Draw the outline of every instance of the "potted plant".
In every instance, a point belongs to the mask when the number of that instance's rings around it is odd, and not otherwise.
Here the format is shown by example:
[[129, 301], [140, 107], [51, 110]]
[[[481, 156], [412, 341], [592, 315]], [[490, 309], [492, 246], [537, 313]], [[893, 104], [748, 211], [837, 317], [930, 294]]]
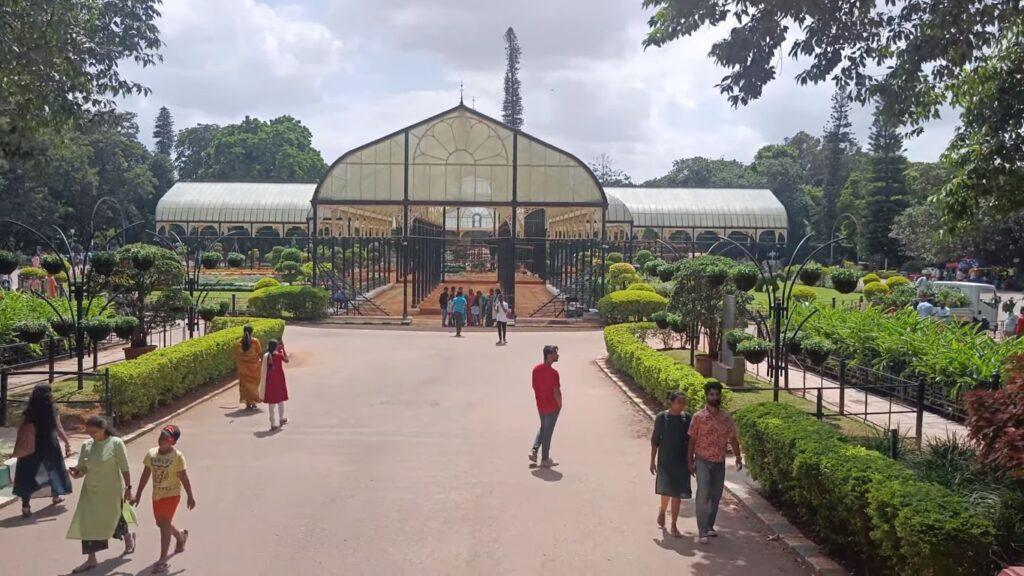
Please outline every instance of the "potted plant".
[[84, 329], [90, 340], [95, 343], [105, 340], [109, 336], [113, 330], [113, 323], [109, 318], [101, 317], [87, 318], [83, 323]]
[[136, 271], [144, 273], [149, 271], [154, 265], [156, 261], [155, 255], [150, 252], [142, 250], [136, 250], [130, 254], [130, 262]]
[[667, 311], [662, 310], [656, 312], [651, 315], [651, 320], [657, 325], [659, 329], [669, 329], [669, 323], [668, 319], [669, 315]]
[[735, 267], [732, 272], [732, 279], [736, 289], [745, 292], [750, 290], [757, 285], [760, 275], [756, 267], [750, 264], [746, 264]]
[[55, 275], [65, 270], [65, 260], [58, 255], [50, 254], [42, 256], [41, 263], [42, 268], [50, 275]]
[[0, 251], [0, 275], [8, 275], [14, 272], [18, 268], [19, 260], [17, 254], [9, 251]]
[[108, 276], [112, 273], [117, 262], [117, 259], [115, 254], [111, 252], [100, 252], [93, 254], [90, 258], [90, 265], [92, 270], [97, 274], [104, 277]]
[[202, 254], [201, 258], [202, 266], [208, 269], [217, 269], [222, 259], [222, 255], [217, 252], [209, 251]]
[[758, 364], [762, 362], [766, 359], [771, 348], [771, 343], [765, 340], [758, 338], [753, 338], [740, 342], [737, 346], [737, 352], [747, 361], [754, 364]]
[[667, 317], [667, 321], [670, 329], [677, 334], [682, 334], [687, 332], [687, 327], [681, 315], [669, 313]]
[[116, 317], [112, 320], [112, 329], [116, 336], [121, 339], [126, 340], [132, 337], [138, 325], [138, 321], [136, 318], [129, 316], [122, 316]]
[[668, 282], [674, 279], [675, 276], [678, 271], [678, 264], [663, 263], [657, 270], [658, 277], [661, 281]]
[[786, 339], [788, 348], [790, 354], [797, 355], [801, 354], [802, 350], [802, 343], [809, 337], [805, 332], [799, 331], [801, 332], [790, 332]]
[[45, 322], [34, 320], [19, 321], [13, 326], [13, 330], [20, 340], [27, 343], [34, 344], [39, 343], [46, 335], [48, 331], [48, 327]]
[[705, 269], [705, 277], [709, 285], [713, 288], [721, 287], [726, 281], [729, 275], [729, 271], [725, 266], [715, 265], [714, 266], [710, 266]]
[[799, 278], [802, 283], [807, 286], [816, 286], [822, 277], [822, 268], [818, 263], [810, 262], [803, 266], [799, 273]]
[[227, 259], [228, 265], [233, 268], [239, 268], [243, 267], [246, 261], [246, 257], [242, 254], [237, 252], [232, 252], [228, 254]]
[[738, 328], [728, 331], [725, 335], [725, 341], [727, 346], [732, 353], [736, 355], [738, 345], [743, 342], [754, 338], [754, 336], [743, 329]]
[[830, 274], [832, 285], [835, 290], [842, 294], [850, 294], [856, 290], [859, 278], [858, 272], [848, 268], [834, 268]]
[[815, 365], [822, 365], [829, 357], [834, 349], [832, 342], [822, 337], [812, 337], [804, 340], [801, 345], [804, 355]]
[[60, 337], [65, 338], [72, 336], [75, 332], [75, 325], [70, 319], [58, 316], [51, 319], [50, 322], [50, 326], [55, 333]]
[[[184, 270], [178, 255], [174, 252], [160, 247], [143, 244], [130, 244], [119, 249], [116, 254], [120, 264], [106, 281], [112, 292], [119, 294], [117, 305], [120, 314], [133, 317], [137, 322], [128, 347], [124, 349], [127, 360], [156, 349], [148, 343], [148, 331], [153, 327], [174, 323], [183, 316], [180, 309], [183, 293], [178, 287], [184, 282]], [[159, 293], [159, 297], [153, 298], [154, 293]], [[186, 301], [184, 309], [189, 309]]]
[[218, 316], [219, 308], [215, 305], [212, 304], [199, 307], [198, 312], [199, 315], [204, 321], [209, 322]]

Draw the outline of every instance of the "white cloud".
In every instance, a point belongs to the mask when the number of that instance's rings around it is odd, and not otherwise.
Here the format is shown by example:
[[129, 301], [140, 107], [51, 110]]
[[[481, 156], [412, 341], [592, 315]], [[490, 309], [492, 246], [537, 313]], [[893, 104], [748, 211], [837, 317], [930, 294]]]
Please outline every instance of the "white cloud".
[[[798, 87], [792, 80], [799, 63], [782, 59], [782, 71], [758, 102], [733, 110], [714, 86], [725, 73], [706, 58], [709, 47], [724, 32], [710, 28], [663, 48], [641, 49], [647, 18], [639, 1], [583, 0], [500, 2], [489, 0], [437, 0], [426, 3], [407, 0], [293, 0], [271, 4], [256, 0], [176, 0], [166, 3], [160, 24], [165, 62], [136, 75], [154, 89], [151, 98], [130, 98], [146, 134], [158, 106], [170, 106], [179, 128], [201, 122], [236, 122], [246, 115], [265, 117], [291, 113], [308, 125], [328, 163], [346, 150], [455, 105], [460, 81], [466, 84], [466, 103], [500, 118], [505, 29], [513, 24], [521, 42], [526, 130], [589, 161], [605, 152], [639, 181], [665, 173], [675, 158], [697, 155], [751, 160], [757, 148], [803, 130], [819, 135], [828, 115], [831, 86]], [[911, 159], [934, 160], [948, 141], [953, 123], [945, 118], [907, 146]], [[866, 143], [871, 110], [855, 110], [854, 119], [861, 143]]]

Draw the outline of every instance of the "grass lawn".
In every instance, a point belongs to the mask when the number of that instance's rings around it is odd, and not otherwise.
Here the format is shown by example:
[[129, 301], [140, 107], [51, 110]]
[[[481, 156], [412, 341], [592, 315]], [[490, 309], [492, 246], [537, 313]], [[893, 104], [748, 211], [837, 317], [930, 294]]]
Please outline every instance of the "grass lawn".
[[[816, 286], [810, 287], [817, 295], [816, 303], [823, 305], [831, 306], [833, 298], [835, 298], [837, 306], [844, 302], [858, 302], [862, 295], [858, 293], [842, 294], [831, 288]], [[767, 310], [768, 304], [767, 294], [763, 292], [752, 292], [750, 293], [754, 298], [754, 304], [758, 309]]]
[[[747, 374], [745, 378], [745, 385], [747, 389], [732, 390], [732, 398], [729, 409], [734, 411], [750, 405], [773, 401], [773, 393], [770, 383], [759, 380], [755, 377]], [[873, 438], [879, 435], [877, 429], [859, 420], [841, 416], [826, 407], [824, 411], [827, 416], [824, 421], [835, 427], [845, 435], [852, 438]], [[814, 413], [817, 405], [812, 401], [791, 393], [779, 390], [779, 402], [791, 405], [805, 412]], [[689, 364], [689, 350], [669, 350], [661, 352], [680, 363]]]
[[238, 310], [246, 310], [248, 301], [252, 291], [235, 291], [227, 292], [211, 291], [205, 296], [204, 304], [216, 304], [220, 302], [226, 302], [230, 305], [233, 294], [235, 297], [235, 305]]

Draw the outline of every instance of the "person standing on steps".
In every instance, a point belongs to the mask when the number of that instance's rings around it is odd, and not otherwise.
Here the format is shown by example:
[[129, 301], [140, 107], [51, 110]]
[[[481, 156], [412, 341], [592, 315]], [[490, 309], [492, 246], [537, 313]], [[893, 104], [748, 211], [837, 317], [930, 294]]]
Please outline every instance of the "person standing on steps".
[[468, 302], [461, 289], [459, 289], [452, 301], [452, 321], [454, 321], [456, 329], [456, 337], [462, 337], [462, 327], [465, 325]]
[[[277, 430], [289, 422], [284, 415], [284, 404], [288, 399], [288, 392], [283, 364], [289, 362], [289, 358], [282, 342], [273, 339], [268, 342], [268, 350], [263, 359], [263, 367], [261, 371], [260, 394], [262, 401], [268, 404], [271, 431]], [[275, 408], [278, 412], [277, 425], [274, 416]]]
[[655, 418], [655, 424], [651, 439], [650, 471], [655, 477], [655, 491], [661, 498], [657, 521], [658, 525], [664, 530], [666, 509], [671, 501], [671, 535], [678, 538], [682, 536], [677, 527], [677, 523], [682, 499], [692, 498], [687, 456], [689, 437], [688, 432], [691, 416], [686, 411], [686, 397], [678, 390], [669, 393], [670, 409], [660, 412]]
[[449, 287], [445, 286], [439, 297], [439, 301], [441, 316], [441, 323], [442, 327], [446, 327], [448, 324], [447, 312], [448, 306], [448, 302], [450, 298]]
[[693, 416], [689, 428], [688, 459], [690, 474], [696, 476], [697, 484], [695, 511], [698, 528], [699, 543], [705, 544], [709, 542], [708, 538], [718, 536], [714, 528], [720, 501], [724, 488], [726, 449], [730, 444], [734, 454], [737, 471], [742, 470], [743, 464], [740, 446], [734, 421], [729, 413], [721, 409], [722, 384], [715, 380], [709, 380], [704, 386], [706, 407]]
[[500, 289], [495, 292], [493, 307], [492, 305], [494, 319], [497, 326], [498, 338], [496, 345], [503, 345], [507, 344], [506, 336], [507, 334], [507, 325], [510, 313], [510, 310]]
[[554, 428], [562, 407], [562, 398], [559, 374], [552, 365], [559, 360], [558, 346], [548, 345], [543, 348], [543, 362], [534, 368], [532, 374], [532, 385], [540, 420], [540, 427], [534, 441], [532, 449], [528, 457], [531, 462], [536, 463], [539, 449], [541, 453], [540, 467], [549, 467], [558, 464], [550, 458], [550, 450]]

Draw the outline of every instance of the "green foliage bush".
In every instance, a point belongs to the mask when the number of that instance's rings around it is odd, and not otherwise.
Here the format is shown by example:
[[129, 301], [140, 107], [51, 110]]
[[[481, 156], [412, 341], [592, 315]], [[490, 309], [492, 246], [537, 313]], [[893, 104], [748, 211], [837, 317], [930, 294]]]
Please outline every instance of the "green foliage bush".
[[780, 403], [760, 403], [743, 408], [734, 413], [751, 476], [757, 480], [770, 498], [816, 533], [830, 551], [863, 559], [866, 572], [952, 576], [992, 574], [990, 557], [995, 531], [991, 522], [975, 511], [966, 500], [937, 485], [919, 481], [907, 467], [876, 452], [851, 444], [832, 427], [792, 406]]
[[255, 290], [259, 290], [264, 288], [280, 286], [280, 282], [274, 278], [270, 277], [262, 278], [256, 282], [253, 288]]
[[47, 278], [47, 274], [43, 269], [29, 266], [20, 268], [19, 273], [19, 279], [24, 280], [41, 280]]
[[607, 279], [608, 286], [612, 291], [625, 289], [628, 285], [643, 281], [640, 277], [633, 266], [628, 263], [623, 262], [612, 264], [609, 268]]
[[302, 264], [304, 252], [297, 248], [288, 248], [281, 251], [279, 259], [281, 261], [288, 261]]
[[218, 305], [214, 304], [204, 304], [198, 308], [198, 314], [204, 321], [209, 322], [213, 320], [218, 314], [220, 310]]
[[636, 290], [650, 292], [655, 292], [655, 289], [651, 286], [649, 284], [640, 282], [641, 283], [636, 283], [630, 284], [627, 288], [627, 290]]
[[863, 292], [864, 297], [870, 302], [873, 302], [887, 295], [891, 292], [890, 288], [885, 284], [879, 281], [870, 283], [864, 285]]
[[139, 322], [135, 317], [129, 316], [120, 316], [114, 318], [112, 322], [113, 330], [118, 337], [125, 340], [131, 337], [137, 328]]
[[[706, 379], [694, 369], [652, 349], [645, 342], [644, 334], [657, 329], [652, 323], [610, 325], [604, 329], [604, 337], [610, 361], [615, 368], [627, 374], [642, 388], [659, 402], [667, 406], [668, 392], [679, 390], [686, 396], [690, 412], [694, 412], [703, 408], [705, 401], [703, 387]], [[723, 404], [727, 406], [731, 398], [731, 392], [724, 389]]]
[[855, 270], [848, 268], [832, 268], [829, 274], [830, 281], [834, 289], [844, 294], [848, 294], [855, 291], [859, 277], [859, 273]]
[[873, 273], [865, 274], [861, 279], [865, 287], [869, 284], [874, 283], [881, 283], [881, 278], [877, 274]]
[[329, 294], [326, 290], [307, 286], [276, 286], [254, 291], [248, 301], [248, 306], [255, 316], [276, 318], [289, 317], [301, 320], [316, 320], [326, 317]]
[[737, 346], [742, 342], [754, 338], [754, 336], [741, 328], [738, 328], [727, 331], [724, 337], [726, 344], [733, 353], [737, 353]]
[[649, 261], [644, 265], [642, 269], [644, 273], [648, 276], [653, 277], [657, 277], [659, 274], [659, 268], [667, 264], [664, 260], [660, 259], [654, 259]]
[[890, 289], [894, 289], [899, 286], [908, 285], [911, 283], [909, 279], [903, 276], [897, 275], [889, 277], [884, 281]]
[[[235, 364], [231, 351], [234, 345], [242, 336], [242, 328], [237, 327], [218, 331], [171, 346], [153, 351], [136, 359], [115, 364], [110, 367], [110, 387], [114, 408], [115, 418], [120, 421], [130, 420], [147, 414], [155, 408], [187, 394], [198, 386], [215, 382], [234, 373]], [[250, 321], [254, 329], [254, 336], [265, 342], [272, 338], [280, 338], [284, 330], [284, 320], [257, 319]]]
[[11, 343], [17, 339], [14, 329], [16, 323], [27, 320], [48, 322], [54, 314], [52, 309], [41, 299], [26, 293], [11, 291], [0, 291], [0, 345]]
[[665, 282], [672, 281], [675, 277], [679, 270], [679, 263], [665, 263], [658, 268], [657, 273], [659, 279]]
[[606, 262], [609, 264], [613, 264], [620, 263], [624, 261], [624, 257], [622, 253], [618, 252], [609, 252], [606, 257]]
[[801, 303], [810, 303], [815, 301], [817, 297], [817, 293], [810, 287], [805, 285], [795, 285], [792, 287], [791, 298], [794, 300]]
[[650, 319], [651, 315], [659, 311], [664, 310], [668, 303], [668, 300], [652, 291], [634, 290], [621, 290], [610, 293], [598, 301], [598, 311], [608, 324], [639, 321]]
[[226, 317], [222, 316], [216, 318], [209, 324], [208, 333], [216, 332], [230, 328], [240, 327], [260, 321], [265, 319], [254, 317], [243, 317], [239, 316], [233, 317]]
[[638, 269], [643, 270], [646, 264], [654, 259], [654, 255], [651, 251], [644, 249], [645, 250], [640, 250], [634, 255], [633, 262]]

